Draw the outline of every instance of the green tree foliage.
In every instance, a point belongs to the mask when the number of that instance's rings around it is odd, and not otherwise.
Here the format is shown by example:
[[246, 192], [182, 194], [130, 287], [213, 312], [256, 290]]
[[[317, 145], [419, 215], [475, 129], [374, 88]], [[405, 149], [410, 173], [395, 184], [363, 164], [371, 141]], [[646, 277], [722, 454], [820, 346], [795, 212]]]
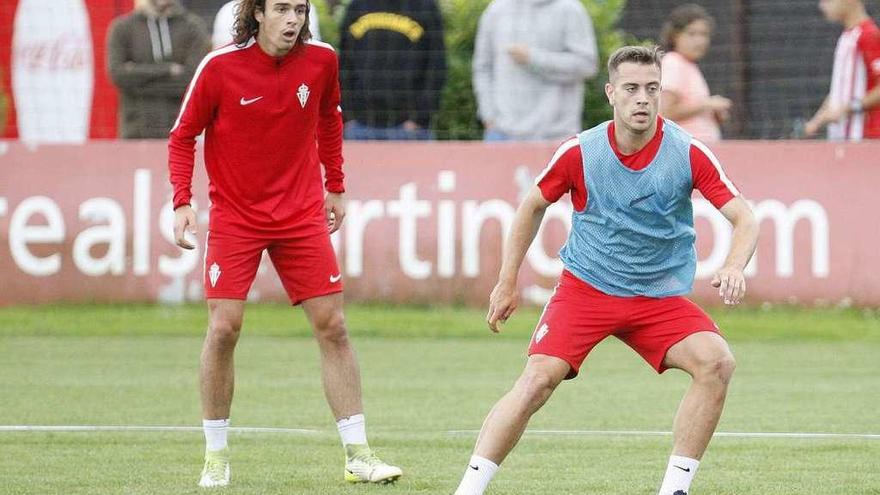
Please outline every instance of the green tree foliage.
[[333, 6], [326, 0], [310, 0], [310, 2], [317, 10], [319, 15], [319, 19], [322, 41], [329, 43], [335, 47], [338, 47], [339, 35], [339, 27], [341, 23], [341, 15], [344, 10], [340, 5]]

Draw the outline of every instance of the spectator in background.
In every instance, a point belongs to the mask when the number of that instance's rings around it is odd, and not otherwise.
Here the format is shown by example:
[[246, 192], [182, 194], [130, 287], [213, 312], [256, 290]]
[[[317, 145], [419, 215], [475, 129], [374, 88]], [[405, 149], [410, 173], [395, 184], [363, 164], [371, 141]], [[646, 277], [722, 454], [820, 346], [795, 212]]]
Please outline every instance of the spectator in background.
[[120, 92], [119, 128], [121, 137], [128, 139], [166, 138], [177, 116], [183, 94], [199, 63], [211, 46], [205, 25], [197, 16], [188, 12], [175, 0], [136, 0], [134, 11], [113, 21], [109, 29], [107, 64], [111, 79]]
[[[212, 42], [215, 49], [229, 44], [233, 42], [233, 27], [235, 19], [241, 0], [231, 0], [223, 5], [218, 11], [215, 17], [213, 25]], [[309, 10], [309, 29], [311, 33], [311, 39], [315, 41], [321, 41], [319, 25], [319, 16], [314, 4], [312, 3]]]
[[839, 38], [836, 46], [830, 91], [820, 108], [805, 126], [805, 135], [814, 136], [821, 128], [827, 126], [828, 139], [841, 140], [880, 139], [880, 30], [875, 22], [868, 16], [863, 2], [859, 0], [820, 0], [819, 6], [827, 20], [844, 25], [844, 30]]
[[695, 4], [685, 4], [676, 8], [671, 12], [663, 26], [661, 36], [663, 47], [667, 52], [662, 61], [662, 84], [661, 115], [676, 122], [694, 137], [702, 141], [711, 142], [721, 140], [720, 123], [728, 120], [732, 101], [722, 96], [711, 94], [705, 79], [697, 64], [707, 53], [714, 24], [714, 20], [703, 7]]
[[485, 128], [484, 140], [488, 141], [507, 140], [544, 140], [559, 139], [576, 134], [581, 129], [584, 95], [584, 81], [597, 73], [598, 52], [592, 22], [582, 4], [576, 0], [495, 0], [487, 8], [479, 20], [473, 64], [473, 84], [477, 99], [478, 115]]
[[344, 115], [348, 119], [345, 125], [345, 139], [413, 140], [435, 138], [430, 128], [432, 116], [439, 110], [440, 95], [446, 76], [445, 48], [441, 13], [434, 0], [352, 0], [347, 9], [341, 27], [340, 64]]

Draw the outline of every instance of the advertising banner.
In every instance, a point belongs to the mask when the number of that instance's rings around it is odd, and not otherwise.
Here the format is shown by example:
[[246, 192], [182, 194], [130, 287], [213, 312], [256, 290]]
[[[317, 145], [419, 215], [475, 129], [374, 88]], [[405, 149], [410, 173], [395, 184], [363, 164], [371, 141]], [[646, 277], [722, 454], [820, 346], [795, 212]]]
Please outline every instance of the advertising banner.
[[[194, 190], [199, 220], [198, 249], [186, 252], [174, 246], [165, 142], [94, 141], [84, 145], [29, 146], [9, 140], [0, 146], [0, 304], [64, 301], [198, 301], [203, 297], [203, 249], [208, 217], [207, 181], [198, 152]], [[553, 144], [525, 143], [346, 143], [347, 216], [342, 230], [333, 237], [349, 300], [484, 305], [496, 280], [504, 237], [511, 225], [516, 206], [554, 152]], [[880, 143], [734, 142], [713, 146], [729, 177], [754, 207], [762, 228], [758, 251], [748, 269], [748, 303], [788, 302], [880, 305], [880, 216], [872, 209], [873, 185], [880, 182]], [[540, 305], [549, 297], [562, 266], [557, 256], [570, 224], [571, 207], [566, 198], [548, 209], [543, 225], [521, 271], [520, 282], [524, 301]], [[694, 298], [702, 302], [720, 303], [708, 280], [724, 261], [732, 234], [726, 220], [696, 192], [694, 202], [698, 258]], [[270, 262], [265, 258], [249, 298], [256, 300], [286, 300]]]

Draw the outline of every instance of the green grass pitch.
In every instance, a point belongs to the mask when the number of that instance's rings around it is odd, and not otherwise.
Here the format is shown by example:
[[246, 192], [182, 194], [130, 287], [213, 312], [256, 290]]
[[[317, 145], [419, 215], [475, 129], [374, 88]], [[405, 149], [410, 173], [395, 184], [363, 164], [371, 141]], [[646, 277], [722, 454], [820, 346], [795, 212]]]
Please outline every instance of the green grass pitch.
[[[343, 457], [335, 429], [320, 388], [317, 348], [299, 311], [283, 305], [250, 304], [237, 354], [236, 396], [232, 414], [233, 426], [303, 428], [311, 433], [232, 432], [233, 485], [219, 494], [452, 494], [462, 474], [478, 429], [488, 409], [512, 384], [524, 363], [524, 351], [539, 310], [526, 308], [515, 315], [502, 334], [493, 337], [483, 325], [484, 312], [470, 309], [349, 305], [348, 323], [362, 367], [368, 434], [381, 456], [404, 467], [405, 477], [392, 486], [346, 486], [342, 480]], [[778, 438], [726, 436], [714, 438], [692, 487], [692, 495], [880, 494], [880, 315], [874, 311], [778, 308], [765, 311], [739, 308], [713, 311], [739, 362], [719, 432], [782, 432], [870, 434], [874, 437]], [[196, 368], [207, 315], [203, 306], [88, 305], [0, 308], [0, 425], [200, 425]], [[671, 371], [659, 377], [625, 346], [611, 338], [595, 349], [579, 378], [563, 384], [545, 408], [536, 415], [517, 449], [503, 465], [488, 493], [494, 495], [547, 494], [653, 495], [657, 491], [672, 441], [664, 435], [577, 432], [666, 432], [688, 379], [682, 372]], [[196, 486], [204, 439], [199, 431], [162, 431], [37, 432], [0, 430], [0, 494], [206, 494]]]

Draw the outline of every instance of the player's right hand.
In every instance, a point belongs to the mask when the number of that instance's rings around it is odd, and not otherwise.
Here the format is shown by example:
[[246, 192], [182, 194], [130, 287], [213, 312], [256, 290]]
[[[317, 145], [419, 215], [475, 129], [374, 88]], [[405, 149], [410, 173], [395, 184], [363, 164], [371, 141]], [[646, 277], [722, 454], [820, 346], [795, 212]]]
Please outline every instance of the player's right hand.
[[188, 232], [194, 235], [197, 233], [196, 214], [190, 205], [182, 205], [175, 210], [174, 234], [176, 243], [179, 247], [190, 250], [194, 249], [195, 245], [185, 238], [185, 233]]
[[819, 131], [822, 125], [814, 119], [809, 120], [804, 126], [804, 137], [814, 137]]
[[517, 290], [515, 281], [513, 284], [503, 282], [499, 282], [493, 290], [490, 296], [490, 302], [487, 317], [487, 323], [490, 330], [496, 333], [500, 332], [502, 324], [511, 316], [518, 306], [519, 302], [519, 294]]
[[725, 266], [717, 271], [710, 282], [711, 286], [719, 289], [719, 294], [725, 305], [736, 305], [741, 302], [746, 292], [746, 283], [744, 274], [742, 269], [739, 269]]
[[723, 96], [717, 95], [713, 95], [709, 97], [708, 104], [709, 108], [714, 112], [722, 112], [729, 111], [732, 106], [733, 101]]

